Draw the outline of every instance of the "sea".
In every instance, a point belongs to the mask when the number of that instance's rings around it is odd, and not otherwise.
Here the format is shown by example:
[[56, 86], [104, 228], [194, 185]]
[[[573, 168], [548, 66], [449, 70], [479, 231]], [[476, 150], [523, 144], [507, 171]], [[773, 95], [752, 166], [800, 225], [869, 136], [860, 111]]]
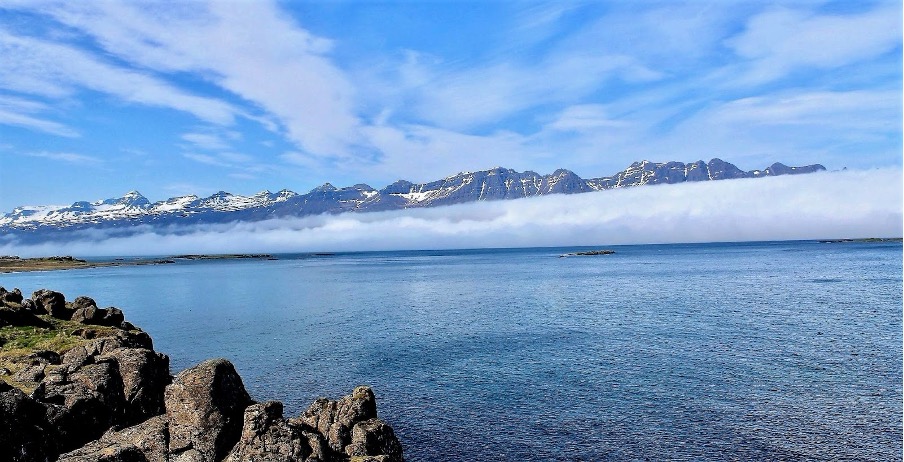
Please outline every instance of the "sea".
[[63, 292], [70, 301], [80, 294], [125, 311], [126, 318], [152, 335], [157, 350], [169, 354], [173, 374], [208, 358], [225, 357], [234, 363], [253, 399], [284, 401], [286, 417], [298, 415], [317, 397], [338, 398], [362, 383], [374, 387], [380, 416], [394, 428], [408, 461], [837, 460], [889, 461], [902, 459], [902, 246], [900, 242], [774, 242], [611, 246], [614, 255], [561, 256], [594, 248], [543, 248], [374, 252], [276, 255], [278, 260], [180, 260], [172, 264], [0, 275], [0, 285], [28, 293], [43, 287]]

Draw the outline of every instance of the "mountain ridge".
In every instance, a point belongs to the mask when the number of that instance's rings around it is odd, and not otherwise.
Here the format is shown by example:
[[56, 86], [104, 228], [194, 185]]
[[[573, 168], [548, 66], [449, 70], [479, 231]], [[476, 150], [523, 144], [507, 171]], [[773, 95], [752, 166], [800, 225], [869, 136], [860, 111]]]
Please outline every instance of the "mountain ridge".
[[431, 207], [481, 201], [507, 200], [553, 194], [573, 194], [647, 185], [720, 180], [812, 173], [826, 170], [820, 163], [793, 168], [777, 162], [762, 170], [744, 171], [728, 162], [715, 158], [706, 163], [701, 160], [687, 164], [676, 161], [657, 163], [645, 160], [632, 163], [629, 167], [611, 176], [584, 179], [568, 169], [557, 169], [552, 174], [542, 175], [532, 171], [519, 172], [501, 167], [472, 172], [460, 172], [442, 179], [424, 183], [399, 180], [378, 190], [364, 183], [339, 188], [327, 182], [302, 195], [284, 188], [276, 193], [265, 190], [250, 196], [243, 196], [221, 191], [204, 198], [193, 195], [174, 197], [152, 203], [137, 191], [130, 191], [123, 196], [91, 202], [79, 201], [67, 206], [21, 206], [0, 217], [0, 231], [28, 240], [42, 240], [40, 234], [92, 228], [120, 228], [125, 233], [139, 225], [164, 226], [178, 224], [221, 223], [239, 221], [257, 221], [274, 218], [311, 216], [325, 213], [366, 212]]

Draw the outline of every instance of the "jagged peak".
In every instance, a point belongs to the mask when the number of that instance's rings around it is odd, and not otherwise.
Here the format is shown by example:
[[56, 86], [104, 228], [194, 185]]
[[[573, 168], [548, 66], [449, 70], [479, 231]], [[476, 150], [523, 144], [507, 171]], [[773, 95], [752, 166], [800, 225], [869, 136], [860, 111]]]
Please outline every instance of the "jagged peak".
[[565, 176], [578, 176], [572, 171], [567, 169], [561, 168], [560, 169], [556, 169], [551, 175], [552, 176], [560, 177]]
[[[340, 190], [328, 182], [310, 191], [321, 195], [308, 200], [331, 202], [336, 200], [336, 210], [347, 210], [353, 205], [355, 211], [368, 211], [371, 204], [378, 204], [371, 210], [386, 210], [399, 206], [409, 206], [413, 197], [422, 206], [443, 205], [446, 198], [452, 197], [456, 203], [471, 200], [486, 200], [485, 190], [495, 198], [507, 198], [506, 194], [497, 192], [494, 181], [505, 180], [508, 189], [510, 178], [519, 179], [523, 182], [545, 181], [549, 184], [558, 184], [556, 191], [582, 192], [588, 189], [598, 190], [662, 182], [701, 181], [808, 173], [826, 169], [820, 164], [791, 167], [777, 161], [765, 169], [745, 172], [717, 157], [713, 157], [708, 163], [701, 160], [685, 164], [677, 161], [658, 163], [645, 159], [634, 162], [627, 168], [610, 176], [584, 180], [571, 170], [560, 168], [549, 174], [540, 175], [529, 170], [522, 173], [500, 166], [478, 172], [461, 172], [445, 179], [416, 184], [402, 178], [378, 191], [363, 182], [342, 188], [339, 194], [325, 194]], [[98, 223], [102, 220], [141, 216], [144, 212], [152, 214], [183, 209], [195, 211], [207, 208], [229, 212], [265, 206], [282, 213], [295, 213], [296, 201], [289, 199], [301, 195], [287, 189], [274, 193], [264, 190], [250, 197], [220, 191], [201, 200], [195, 195], [176, 197], [150, 204], [140, 192], [133, 190], [118, 198], [95, 202], [78, 201], [69, 206], [18, 206], [13, 212], [22, 228], [47, 224], [55, 226], [59, 223]], [[494, 188], [482, 190], [479, 199], [469, 198], [474, 190], [474, 178], [479, 182], [487, 175], [500, 175], [486, 183]], [[408, 201], [403, 204], [395, 199], [382, 201], [380, 197], [403, 196]], [[363, 204], [356, 197], [355, 191], [360, 191], [359, 196], [368, 198]], [[28, 219], [26, 215], [29, 209], [41, 211], [27, 215], [35, 218]], [[528, 195], [528, 189], [515, 197]], [[458, 188], [464, 184], [472, 184], [467, 188]], [[52, 214], [43, 210], [60, 210]]]
[[288, 189], [282, 189], [275, 194], [276, 197], [285, 198], [294, 197], [299, 195], [295, 192]]
[[337, 188], [327, 181], [326, 183], [311, 190], [311, 193], [322, 192], [328, 192], [337, 191]]

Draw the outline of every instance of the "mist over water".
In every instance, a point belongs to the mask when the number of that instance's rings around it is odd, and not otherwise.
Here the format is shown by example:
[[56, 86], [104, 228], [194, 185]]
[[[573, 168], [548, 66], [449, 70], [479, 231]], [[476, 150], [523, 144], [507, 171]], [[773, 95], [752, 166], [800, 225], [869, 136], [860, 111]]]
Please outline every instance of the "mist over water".
[[13, 243], [0, 244], [0, 253], [24, 256], [58, 254], [91, 256], [114, 255], [160, 255], [185, 253], [290, 252], [522, 247], [654, 243], [785, 240], [858, 237], [897, 237], [902, 236], [902, 172], [898, 168], [868, 171], [848, 171], [789, 176], [649, 186], [571, 195], [554, 195], [514, 200], [473, 203], [444, 207], [368, 213], [353, 213], [237, 223], [149, 229], [129, 237], [110, 237], [105, 231], [80, 232], [76, 240], [21, 247]]

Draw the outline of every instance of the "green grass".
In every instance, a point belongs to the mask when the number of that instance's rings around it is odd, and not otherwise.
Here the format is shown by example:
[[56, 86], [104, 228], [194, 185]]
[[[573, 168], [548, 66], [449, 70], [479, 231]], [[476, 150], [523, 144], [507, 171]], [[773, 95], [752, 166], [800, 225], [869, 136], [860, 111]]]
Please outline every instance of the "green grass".
[[[61, 355], [75, 347], [86, 344], [92, 341], [72, 334], [77, 329], [91, 328], [97, 332], [96, 338], [114, 334], [116, 329], [111, 327], [95, 326], [88, 326], [75, 322], [56, 319], [46, 315], [37, 316], [52, 325], [48, 328], [29, 326], [7, 326], [0, 328], [0, 368], [7, 368], [13, 375], [26, 366], [25, 358], [37, 351], [52, 351]], [[14, 383], [10, 375], [1, 378], [10, 384], [22, 388], [21, 384]]]

